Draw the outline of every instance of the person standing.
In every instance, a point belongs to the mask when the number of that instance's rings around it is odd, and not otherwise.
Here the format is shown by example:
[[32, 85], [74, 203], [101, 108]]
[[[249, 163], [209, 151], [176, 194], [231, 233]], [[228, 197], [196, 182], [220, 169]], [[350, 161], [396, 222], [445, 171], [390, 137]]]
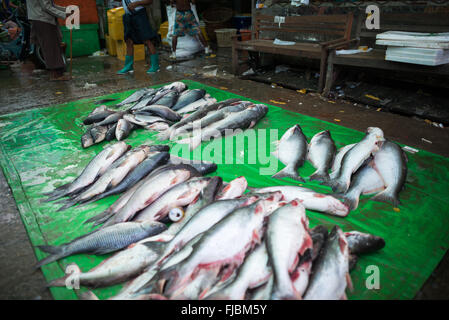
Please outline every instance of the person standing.
[[66, 19], [66, 8], [54, 4], [53, 0], [27, 0], [27, 10], [28, 18], [31, 22], [31, 43], [37, 44], [42, 50], [43, 57], [47, 68], [50, 72], [50, 81], [66, 81], [71, 79], [69, 75], [63, 75], [66, 67], [63, 57], [64, 53], [62, 43], [62, 34], [56, 18]]
[[123, 74], [132, 73], [134, 70], [133, 66], [134, 64], [134, 44], [145, 44], [148, 48], [150, 55], [151, 66], [147, 73], [154, 73], [159, 71], [159, 57], [151, 40], [157, 37], [157, 33], [151, 28], [146, 10], [144, 6], [152, 4], [152, 0], [122, 0], [122, 4], [125, 11], [123, 18], [124, 30], [124, 37], [126, 44], [127, 53], [125, 59], [125, 67], [119, 71], [118, 74]]
[[197, 37], [205, 49], [205, 54], [209, 55], [211, 52], [210, 48], [201, 32], [199, 24], [191, 8], [191, 4], [195, 5], [195, 0], [170, 0], [172, 6], [176, 6], [176, 15], [174, 28], [172, 40], [172, 53], [170, 56], [171, 59], [176, 59], [177, 40], [179, 36], [184, 36], [187, 34], [194, 37]]

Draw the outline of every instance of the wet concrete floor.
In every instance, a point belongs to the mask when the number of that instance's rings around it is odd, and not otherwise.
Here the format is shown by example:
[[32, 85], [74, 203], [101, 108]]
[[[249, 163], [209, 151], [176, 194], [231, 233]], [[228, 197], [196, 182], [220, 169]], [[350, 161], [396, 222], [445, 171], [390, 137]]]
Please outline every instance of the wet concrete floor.
[[[0, 115], [34, 108], [87, 98], [184, 79], [194, 80], [244, 96], [267, 103], [281, 102], [280, 107], [358, 130], [363, 131], [370, 126], [382, 127], [388, 139], [449, 157], [449, 129], [436, 127], [422, 119], [382, 112], [375, 108], [340, 99], [329, 101], [312, 92], [306, 94], [272, 85], [236, 78], [231, 74], [230, 49], [219, 49], [214, 58], [207, 58], [201, 55], [192, 60], [174, 64], [168, 61], [166, 52], [161, 54], [161, 72], [150, 76], [145, 72], [149, 67], [145, 61], [135, 62], [135, 74], [122, 76], [115, 75], [124, 63], [113, 57], [82, 57], [73, 59], [73, 80], [69, 82], [48, 82], [48, 75], [45, 71], [35, 70], [33, 65], [28, 63], [14, 66], [8, 70], [0, 70]], [[36, 260], [13, 198], [2, 172], [0, 176], [0, 204], [3, 209], [0, 215], [0, 274], [0, 299], [51, 299], [50, 293], [45, 287], [45, 281], [40, 271], [34, 273], [33, 266]], [[449, 275], [446, 271], [449, 263], [448, 253], [416, 297], [420, 299], [432, 299], [447, 298], [449, 294]]]

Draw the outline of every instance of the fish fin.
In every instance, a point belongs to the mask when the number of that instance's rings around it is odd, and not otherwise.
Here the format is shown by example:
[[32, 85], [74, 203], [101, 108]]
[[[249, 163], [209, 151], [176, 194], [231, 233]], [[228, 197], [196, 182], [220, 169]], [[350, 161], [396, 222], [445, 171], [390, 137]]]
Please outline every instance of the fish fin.
[[66, 201], [65, 200], [65, 204], [57, 210], [55, 211], [59, 212], [67, 209], [77, 204], [78, 203], [78, 199], [76, 198], [74, 199], [70, 199]]
[[309, 177], [310, 182], [311, 181], [313, 180], [320, 181], [324, 182], [329, 180], [329, 174], [325, 172], [324, 173], [320, 172], [317, 171]]
[[297, 181], [304, 182], [306, 181], [294, 171], [291, 170], [290, 167], [286, 167], [271, 177], [277, 179], [286, 178], [290, 178]]
[[[116, 250], [111, 250], [111, 248], [98, 248], [94, 250], [89, 252], [90, 254], [97, 255], [102, 255], [113, 252], [114, 251]], [[94, 230], [93, 232], [95, 232]]]
[[66, 191], [67, 189], [63, 188], [65, 189], [63, 189], [56, 191], [56, 190], [46, 199], [41, 200], [41, 202], [49, 202], [57, 200], [70, 194]]
[[36, 270], [44, 265], [45, 265], [58, 260], [66, 256], [66, 255], [62, 247], [44, 245], [42, 246], [38, 246], [38, 248], [42, 251], [49, 253], [51, 253], [51, 255], [39, 261], [38, 262], [35, 266]]
[[88, 223], [102, 221], [103, 219], [107, 219], [113, 215], [114, 214], [108, 211], [110, 210], [106, 210], [101, 213], [85, 221], [84, 224], [86, 224]]
[[82, 300], [100, 300], [92, 291], [88, 290], [89, 291], [82, 292], [79, 294], [79, 298]]
[[371, 198], [370, 200], [382, 202], [389, 203], [395, 206], [396, 207], [400, 205], [400, 202], [397, 196], [391, 195], [383, 191]]
[[346, 279], [347, 285], [350, 291], [352, 292], [354, 289], [353, 284], [349, 273], [350, 272], [346, 273]]
[[349, 211], [353, 211], [353, 210], [357, 209], [357, 208], [359, 204], [359, 197], [353, 197], [346, 195], [337, 193], [337, 194], [332, 195], [338, 198], [340, 195], [343, 200], [343, 204], [347, 206], [349, 209]]

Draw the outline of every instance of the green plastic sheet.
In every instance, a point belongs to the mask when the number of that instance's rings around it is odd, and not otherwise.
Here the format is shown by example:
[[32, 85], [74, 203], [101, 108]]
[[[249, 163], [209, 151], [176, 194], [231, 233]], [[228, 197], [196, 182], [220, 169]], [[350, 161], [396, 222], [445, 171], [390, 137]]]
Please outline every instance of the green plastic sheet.
[[[449, 159], [421, 150], [415, 154], [408, 153], [409, 172], [405, 189], [401, 194], [402, 203], [397, 210], [387, 204], [370, 201], [368, 196], [363, 196], [358, 209], [352, 212], [344, 219], [315, 212], [307, 211], [311, 227], [322, 223], [329, 228], [336, 224], [345, 231], [356, 230], [384, 237], [387, 246], [381, 251], [360, 257], [357, 266], [351, 273], [355, 290], [348, 292], [348, 299], [412, 299], [437, 265], [448, 248], [449, 239], [448, 188], [447, 189]], [[108, 142], [83, 150], [80, 145], [80, 138], [86, 129], [81, 122], [94, 108], [93, 102], [100, 98], [114, 98], [122, 100], [131, 94], [132, 90], [93, 99], [88, 99], [6, 115], [0, 117], [0, 129], [1, 165], [12, 191], [23, 222], [33, 246], [48, 244], [57, 245], [71, 240], [90, 231], [90, 226], [82, 223], [87, 219], [103, 211], [116, 200], [118, 196], [109, 197], [83, 207], [75, 207], [62, 212], [56, 212], [58, 205], [54, 203], [41, 203], [42, 194], [74, 179], [86, 165]], [[270, 105], [268, 115], [256, 125], [257, 143], [229, 149], [230, 143], [249, 135], [245, 134], [204, 142], [201, 147], [191, 152], [179, 148], [179, 144], [171, 143], [173, 153], [184, 157], [219, 162], [216, 174], [228, 181], [240, 176], [245, 176], [251, 188], [273, 185], [298, 184], [292, 180], [277, 180], [264, 173], [274, 162], [279, 170], [285, 167], [269, 153], [275, 149], [274, 141], [281, 137], [286, 130], [295, 124], [300, 124], [309, 140], [317, 132], [329, 129], [338, 147], [357, 142], [363, 137], [364, 133], [289, 111]], [[67, 264], [76, 262], [84, 272], [90, 269], [109, 256], [75, 255], [43, 267], [42, 271], [48, 281], [63, 276]], [[126, 141], [134, 147], [144, 143], [162, 144], [155, 137], [155, 133], [139, 128]], [[231, 98], [249, 99], [196, 82], [185, 80], [190, 89], [203, 88], [219, 101]], [[77, 299], [76, 293], [66, 288], [50, 288], [54, 299]], [[379, 270], [380, 289], [367, 289], [366, 282], [372, 274], [370, 265]], [[118, 293], [122, 285], [94, 289], [99, 298], [104, 299]], [[310, 181], [303, 185], [320, 192], [331, 193], [331, 189]], [[300, 170], [301, 176], [308, 177], [315, 169], [307, 163]], [[35, 252], [38, 260], [47, 255], [36, 248]]]

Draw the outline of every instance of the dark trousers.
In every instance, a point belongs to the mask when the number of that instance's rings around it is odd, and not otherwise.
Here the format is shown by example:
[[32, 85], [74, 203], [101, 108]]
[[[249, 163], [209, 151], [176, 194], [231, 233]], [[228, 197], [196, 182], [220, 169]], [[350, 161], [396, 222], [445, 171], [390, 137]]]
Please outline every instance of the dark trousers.
[[31, 42], [35, 44], [40, 46], [41, 48], [46, 65], [48, 70], [56, 70], [63, 71], [66, 67], [63, 60], [62, 56], [63, 52], [61, 47], [62, 37], [61, 31], [58, 25], [54, 25], [49, 23], [33, 20], [31, 22]]

